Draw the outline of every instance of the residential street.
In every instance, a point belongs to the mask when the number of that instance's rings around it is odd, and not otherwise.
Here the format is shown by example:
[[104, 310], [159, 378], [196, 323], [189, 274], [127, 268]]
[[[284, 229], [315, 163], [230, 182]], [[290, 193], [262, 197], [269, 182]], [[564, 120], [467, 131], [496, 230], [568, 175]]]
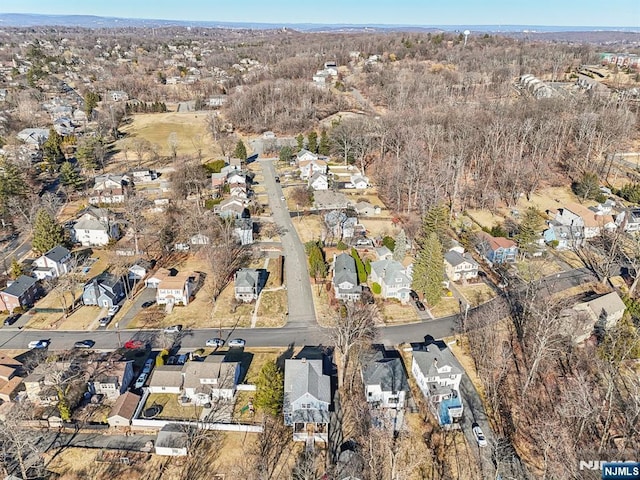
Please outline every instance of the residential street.
[[275, 223], [280, 227], [282, 232], [281, 238], [282, 248], [285, 258], [284, 274], [288, 300], [288, 312], [287, 327], [303, 327], [316, 325], [316, 319], [304, 247], [300, 241], [291, 219], [290, 214], [285, 202], [281, 200], [283, 193], [280, 184], [275, 181], [276, 174], [272, 159], [260, 160], [263, 172], [264, 183], [268, 192], [269, 204], [272, 210]]

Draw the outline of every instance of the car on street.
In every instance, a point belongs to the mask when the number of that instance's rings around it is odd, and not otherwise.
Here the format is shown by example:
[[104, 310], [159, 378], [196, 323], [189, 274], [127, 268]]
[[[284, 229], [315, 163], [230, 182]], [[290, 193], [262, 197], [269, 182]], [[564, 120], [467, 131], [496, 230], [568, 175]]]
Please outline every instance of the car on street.
[[109, 317], [110, 316], [113, 316], [119, 311], [120, 307], [119, 305], [115, 305], [111, 307], [110, 307], [107, 313]]
[[88, 349], [93, 348], [94, 344], [95, 346], [95, 341], [88, 339], [84, 340], [78, 341], [74, 343], [74, 348], [84, 349]]
[[421, 311], [425, 311], [426, 308], [424, 304], [420, 301], [415, 301], [415, 305], [418, 310]]
[[154, 365], [155, 361], [153, 358], [150, 358], [146, 360], [146, 361], [143, 368], [142, 373], [144, 373], [148, 375], [151, 371]]
[[413, 290], [411, 290], [410, 293], [410, 298], [415, 301], [418, 301], [419, 299], [419, 295]]
[[168, 327], [167, 326], [164, 330], [164, 333], [170, 334], [175, 333], [179, 333], [182, 329], [182, 325], [173, 325]]
[[224, 345], [225, 341], [221, 338], [211, 338], [206, 341], [205, 344], [208, 347], [221, 347]]
[[112, 318], [111, 316], [107, 316], [102, 318], [99, 320], [99, 326], [101, 327], [105, 327], [111, 322]]
[[28, 347], [30, 349], [43, 349], [48, 347], [51, 341], [44, 339], [40, 340], [36, 340], [29, 342]]
[[276, 183], [280, 183], [280, 179], [279, 176], [275, 176], [275, 181]]
[[139, 349], [144, 348], [144, 344], [142, 341], [138, 340], [130, 340], [126, 342], [125, 341], [124, 348], [127, 349]]
[[287, 200], [286, 199], [285, 196], [281, 196], [280, 200], [283, 201]]
[[229, 341], [228, 346], [231, 347], [244, 347], [246, 343], [244, 339], [242, 339], [236, 338]]
[[4, 320], [4, 326], [10, 326], [14, 324], [21, 316], [21, 314], [13, 314], [15, 315], [11, 315]]
[[154, 305], [155, 304], [155, 300], [150, 300], [152, 301], [147, 301], [142, 304], [141, 306], [144, 310], [144, 308], [148, 308]]
[[147, 373], [142, 373], [137, 379], [135, 383], [134, 388], [138, 389], [143, 387], [148, 375]]
[[487, 441], [482, 430], [478, 424], [474, 422], [473, 426], [472, 431], [479, 447], [486, 447], [487, 445]]

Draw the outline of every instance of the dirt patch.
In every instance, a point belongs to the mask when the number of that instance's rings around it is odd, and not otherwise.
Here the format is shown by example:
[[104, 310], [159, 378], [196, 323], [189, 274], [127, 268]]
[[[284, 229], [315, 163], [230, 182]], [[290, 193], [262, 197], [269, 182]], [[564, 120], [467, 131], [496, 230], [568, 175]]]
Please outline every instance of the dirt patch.
[[320, 216], [316, 215], [304, 215], [294, 219], [292, 222], [297, 232], [301, 242], [304, 243], [321, 239], [323, 227], [323, 222]]
[[519, 276], [526, 281], [535, 281], [548, 276], [562, 272], [562, 268], [555, 262], [549, 259], [528, 259], [525, 261], [519, 261], [516, 265]]
[[278, 290], [270, 291], [264, 291], [262, 292], [257, 314], [257, 326], [262, 327], [282, 327], [285, 323], [285, 314], [288, 310], [287, 299], [287, 292], [283, 288]]
[[493, 289], [484, 283], [479, 283], [475, 284], [471, 284], [464, 286], [457, 286], [457, 290], [464, 296], [468, 303], [470, 303], [472, 307], [479, 305], [495, 297], [496, 295]]

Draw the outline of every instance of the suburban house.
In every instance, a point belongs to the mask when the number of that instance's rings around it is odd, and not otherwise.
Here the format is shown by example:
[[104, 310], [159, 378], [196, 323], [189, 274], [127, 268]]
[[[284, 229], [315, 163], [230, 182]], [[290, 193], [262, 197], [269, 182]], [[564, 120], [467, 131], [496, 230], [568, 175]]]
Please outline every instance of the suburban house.
[[580, 248], [585, 245], [584, 230], [581, 226], [573, 225], [569, 226], [561, 224], [554, 220], [547, 222], [548, 228], [542, 232], [544, 240], [548, 245], [556, 241], [556, 250], [562, 250]]
[[105, 246], [109, 244], [110, 240], [119, 238], [119, 230], [118, 225], [110, 220], [110, 214], [109, 210], [92, 207], [87, 207], [83, 212], [81, 216], [73, 222], [70, 231], [72, 242], [79, 243], [83, 246]]
[[131, 171], [131, 176], [134, 183], [146, 183], [151, 182], [157, 179], [157, 172], [153, 170], [146, 168], [138, 168]]
[[353, 238], [355, 234], [355, 228], [358, 223], [358, 219], [349, 215], [343, 211], [338, 210], [334, 210], [324, 214], [324, 226], [326, 230], [324, 240], [330, 238], [333, 240], [347, 240]]
[[232, 196], [227, 199], [222, 201], [218, 206], [214, 208], [214, 212], [218, 214], [221, 218], [242, 218], [247, 210], [247, 200]]
[[184, 364], [182, 372], [184, 378], [183, 389], [183, 404], [186, 399], [196, 405], [202, 405], [220, 400], [229, 401], [234, 398], [241, 371], [239, 362], [227, 362], [224, 355], [209, 355], [202, 361], [191, 361]]
[[302, 149], [295, 155], [296, 159], [296, 163], [301, 163], [299, 162], [307, 161], [318, 160], [319, 156], [316, 154], [306, 149]]
[[623, 211], [615, 217], [615, 222], [618, 227], [622, 227], [623, 230], [628, 233], [634, 233], [640, 231], [640, 208], [630, 208]]
[[371, 268], [370, 280], [374, 283], [380, 284], [382, 297], [386, 299], [391, 298], [397, 299], [404, 303], [410, 301], [411, 284], [412, 280], [410, 272], [398, 261], [388, 259], [375, 261], [370, 264]]
[[91, 366], [95, 369], [91, 375], [88, 384], [88, 390], [93, 394], [101, 394], [111, 400], [115, 400], [121, 395], [125, 393], [134, 377], [133, 360], [121, 361], [94, 362]]
[[229, 183], [229, 192], [231, 196], [246, 200], [248, 197], [250, 192], [247, 188], [247, 183]]
[[409, 385], [401, 358], [386, 358], [384, 352], [378, 350], [373, 354], [365, 357], [362, 362], [361, 372], [363, 381], [365, 388], [366, 401], [374, 407], [403, 409], [409, 390]]
[[7, 311], [11, 313], [17, 308], [25, 308], [34, 304], [39, 291], [38, 288], [37, 279], [25, 275], [21, 275], [15, 280], [8, 280], [6, 288], [0, 291], [0, 307], [3, 311]]
[[131, 421], [133, 418], [141, 397], [132, 392], [128, 391], [118, 397], [113, 405], [107, 418], [108, 424], [112, 427], [127, 427], [131, 426]]
[[183, 380], [182, 365], [161, 365], [154, 368], [148, 383], [148, 389], [149, 393], [154, 393], [179, 394], [182, 392]]
[[445, 273], [450, 281], [457, 281], [477, 278], [479, 270], [479, 266], [478, 264], [469, 253], [462, 253], [455, 249], [454, 250], [450, 250], [444, 254]]
[[240, 218], [235, 220], [234, 234], [239, 240], [242, 245], [250, 245], [254, 243], [253, 232], [254, 226], [252, 218]]
[[327, 161], [318, 159], [313, 159], [309, 160], [300, 160], [298, 164], [300, 171], [300, 178], [303, 180], [308, 180], [313, 174], [318, 173], [326, 174], [328, 170], [328, 166]]
[[518, 248], [515, 242], [509, 239], [501, 237], [494, 237], [485, 232], [479, 232], [477, 235], [477, 251], [491, 264], [512, 263], [517, 260], [518, 252]]
[[355, 204], [354, 209], [359, 216], [370, 217], [378, 215], [381, 213], [381, 207], [370, 203], [365, 201], [362, 201]]
[[321, 190], [314, 193], [314, 208], [318, 210], [339, 210], [348, 208], [351, 204], [347, 196], [342, 193], [328, 190], [325, 191]]
[[143, 259], [140, 259], [133, 265], [128, 269], [128, 279], [132, 281], [140, 281], [144, 279], [151, 268], [153, 268], [154, 263]]
[[49, 137], [49, 129], [39, 128], [26, 128], [17, 133], [17, 138], [26, 144], [33, 147], [39, 148]]
[[83, 305], [91, 305], [103, 307], [111, 307], [118, 304], [120, 300], [124, 297], [124, 286], [121, 278], [105, 271], [88, 281], [84, 286], [82, 297]]
[[192, 272], [175, 272], [161, 267], [155, 274], [146, 280], [145, 285], [150, 288], [156, 288], [156, 301], [158, 304], [175, 305], [188, 305], [191, 297], [194, 293], [199, 283], [199, 274]]
[[246, 302], [250, 302], [258, 299], [260, 293], [263, 287], [264, 281], [264, 270], [260, 269], [241, 268], [234, 273], [234, 291], [236, 300]]
[[89, 198], [89, 202], [94, 205], [103, 204], [107, 204], [124, 203], [126, 198], [126, 191], [125, 187], [128, 185], [128, 177], [120, 175], [105, 174], [95, 177], [93, 190]]
[[54, 384], [46, 373], [46, 370], [39, 365], [32, 373], [22, 380], [25, 390], [25, 394], [31, 403], [39, 405], [54, 405], [59, 401]]
[[368, 188], [369, 184], [369, 178], [360, 174], [355, 174], [350, 176], [350, 183], [349, 187], [351, 188], [360, 189], [364, 189]]
[[210, 239], [208, 236], [201, 233], [198, 233], [190, 237], [189, 242], [192, 245], [207, 245], [210, 243]]
[[563, 311], [563, 326], [565, 333], [571, 337], [575, 343], [579, 343], [585, 340], [595, 332], [601, 333], [614, 327], [623, 316], [626, 309], [626, 306], [616, 291], [583, 301], [575, 305], [572, 309], [567, 311]]
[[158, 433], [154, 446], [156, 455], [169, 456], [186, 456], [188, 453], [188, 447], [190, 443], [189, 426], [172, 423], [167, 423]]
[[19, 375], [22, 370], [23, 365], [20, 361], [0, 353], [0, 400], [7, 402], [13, 401], [21, 387], [23, 380]]
[[299, 358], [285, 360], [284, 396], [283, 409], [285, 425], [293, 427], [293, 441], [328, 442], [328, 430], [330, 419], [329, 406], [331, 402], [331, 394], [330, 377], [323, 373], [323, 359], [314, 359]]
[[333, 276], [332, 281], [336, 298], [340, 300], [349, 301], [356, 301], [360, 299], [362, 292], [362, 288], [358, 281], [358, 276], [355, 261], [353, 257], [345, 253], [334, 255], [333, 264]]
[[393, 252], [387, 247], [383, 245], [382, 247], [376, 248], [375, 247], [375, 252], [378, 259], [379, 260], [392, 260], [393, 256]]
[[451, 362], [446, 360], [437, 345], [431, 344], [424, 350], [413, 351], [412, 367], [412, 374], [423, 394], [429, 402], [430, 407], [438, 419], [441, 425], [448, 425], [462, 416], [463, 408], [459, 391], [459, 387], [463, 372]]
[[610, 215], [600, 215], [586, 207], [578, 204], [572, 204], [567, 208], [559, 208], [555, 216], [555, 221], [566, 226], [582, 227], [584, 230], [584, 238], [589, 239], [598, 236], [603, 228], [607, 230], [613, 230], [617, 227]]
[[112, 91], [108, 93], [108, 98], [113, 101], [115, 102], [122, 101], [126, 101], [130, 98], [129, 97], [127, 93], [123, 91]]
[[58, 245], [47, 252], [35, 260], [33, 273], [37, 279], [42, 280], [49, 278], [56, 278], [69, 272], [69, 263], [71, 259], [71, 252], [64, 247]]
[[308, 186], [314, 190], [328, 190], [329, 186], [328, 176], [324, 173], [319, 172], [315, 172], [309, 177], [308, 182]]

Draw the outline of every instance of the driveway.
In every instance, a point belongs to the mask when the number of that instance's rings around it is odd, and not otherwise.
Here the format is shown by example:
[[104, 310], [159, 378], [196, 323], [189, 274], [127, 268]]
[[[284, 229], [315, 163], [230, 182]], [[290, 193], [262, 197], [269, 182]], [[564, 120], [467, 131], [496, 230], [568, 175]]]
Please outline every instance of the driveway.
[[115, 322], [111, 322], [110, 327], [113, 326], [115, 329], [115, 323], [118, 323], [118, 329], [125, 329], [131, 321], [139, 312], [142, 308], [142, 304], [145, 302], [155, 300], [156, 296], [156, 290], [151, 288], [146, 288], [133, 300], [133, 304], [130, 308], [122, 317]]
[[261, 160], [264, 182], [268, 194], [269, 204], [273, 213], [273, 220], [282, 231], [281, 242], [285, 258], [284, 274], [286, 287], [288, 292], [288, 316], [287, 327], [306, 327], [316, 325], [316, 319], [305, 251], [294, 227], [285, 201], [281, 200], [283, 192], [280, 184], [275, 181], [276, 175], [273, 160]]

